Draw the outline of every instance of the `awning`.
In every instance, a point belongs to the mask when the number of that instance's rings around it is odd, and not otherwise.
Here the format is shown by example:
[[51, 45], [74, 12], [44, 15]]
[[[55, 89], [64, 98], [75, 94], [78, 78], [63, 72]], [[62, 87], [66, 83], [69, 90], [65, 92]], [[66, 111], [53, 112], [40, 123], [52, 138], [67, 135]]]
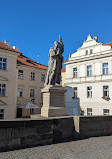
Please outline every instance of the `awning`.
[[32, 108], [33, 109], [37, 108], [41, 108], [41, 107], [34, 104], [27, 102], [29, 103], [25, 103], [17, 106], [18, 108], [31, 109]]

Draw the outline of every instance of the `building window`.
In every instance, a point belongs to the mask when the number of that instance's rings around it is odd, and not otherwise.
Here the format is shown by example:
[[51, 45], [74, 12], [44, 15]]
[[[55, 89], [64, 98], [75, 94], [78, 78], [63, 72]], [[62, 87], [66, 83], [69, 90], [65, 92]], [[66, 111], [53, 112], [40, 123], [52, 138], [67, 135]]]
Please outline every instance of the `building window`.
[[103, 63], [103, 75], [108, 74], [108, 63]]
[[18, 77], [19, 79], [23, 79], [23, 70], [18, 70]]
[[92, 65], [88, 65], [90, 66], [87, 66], [87, 76], [92, 76]]
[[4, 119], [4, 109], [0, 109], [0, 119]]
[[109, 109], [103, 109], [103, 115], [109, 115]]
[[78, 94], [77, 87], [74, 87], [74, 98], [78, 98]]
[[35, 97], [35, 89], [30, 89], [30, 97]]
[[0, 96], [6, 96], [6, 84], [0, 84]]
[[17, 96], [19, 97], [23, 97], [23, 88], [18, 88]]
[[109, 97], [109, 86], [103, 86], [103, 97]]
[[93, 49], [90, 49], [90, 54], [93, 54]]
[[31, 72], [31, 80], [35, 80], [35, 72]]
[[30, 114], [34, 114], [34, 109], [32, 108], [30, 108]]
[[7, 70], [7, 59], [5, 58], [0, 58], [0, 70]]
[[45, 74], [41, 74], [41, 82], [45, 82]]
[[87, 87], [87, 98], [92, 98], [92, 86], [88, 86], [90, 87]]
[[73, 78], [76, 78], [78, 74], [77, 67], [73, 68]]
[[92, 116], [92, 108], [87, 108], [87, 114], [88, 116]]
[[88, 55], [88, 50], [86, 50], [86, 55]]

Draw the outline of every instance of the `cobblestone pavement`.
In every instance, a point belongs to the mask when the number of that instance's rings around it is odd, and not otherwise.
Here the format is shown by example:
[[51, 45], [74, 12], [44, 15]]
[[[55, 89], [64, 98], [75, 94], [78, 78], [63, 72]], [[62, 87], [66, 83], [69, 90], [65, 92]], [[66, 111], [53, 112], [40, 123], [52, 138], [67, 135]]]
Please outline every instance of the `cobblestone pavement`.
[[0, 159], [112, 159], [112, 136], [105, 136], [103, 137], [97, 137], [81, 140], [57, 144], [43, 146], [37, 147], [29, 148], [18, 150], [6, 152], [0, 153]]

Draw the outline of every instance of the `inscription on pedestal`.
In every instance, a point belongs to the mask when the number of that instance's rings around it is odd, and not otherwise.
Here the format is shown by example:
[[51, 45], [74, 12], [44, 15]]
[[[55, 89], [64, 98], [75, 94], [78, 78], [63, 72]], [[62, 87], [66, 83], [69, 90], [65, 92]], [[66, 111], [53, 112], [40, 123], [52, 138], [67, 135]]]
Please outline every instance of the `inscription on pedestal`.
[[43, 106], [41, 110], [41, 116], [48, 117], [64, 116], [66, 115], [65, 102], [65, 98], [66, 88], [61, 86], [46, 86], [46, 88], [45, 86], [43, 90], [42, 88], [43, 96]]

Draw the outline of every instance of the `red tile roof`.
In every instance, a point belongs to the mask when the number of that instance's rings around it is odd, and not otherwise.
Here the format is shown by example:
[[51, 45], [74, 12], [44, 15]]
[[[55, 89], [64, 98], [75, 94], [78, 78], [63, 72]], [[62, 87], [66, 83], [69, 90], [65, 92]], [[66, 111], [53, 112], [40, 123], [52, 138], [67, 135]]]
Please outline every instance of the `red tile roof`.
[[17, 62], [18, 64], [22, 64], [28, 66], [34, 67], [47, 70], [48, 68], [48, 66], [40, 64], [30, 59], [23, 55], [21, 55], [17, 57]]
[[14, 52], [19, 53], [21, 54], [17, 57], [17, 63], [20, 64], [20, 63], [24, 65], [30, 66], [38, 68], [45, 69], [47, 70], [49, 68], [47, 66], [40, 64], [30, 59], [25, 56], [22, 55], [22, 53], [16, 50], [11, 47], [0, 41], [0, 49], [2, 49]]
[[112, 49], [112, 42], [108, 43], [102, 45], [107, 45], [111, 46]]
[[2, 49], [14, 52], [18, 53], [22, 53], [18, 51], [9, 46], [4, 43], [0, 41], [0, 49]]
[[65, 68], [61, 68], [63, 69], [60, 71], [65, 72], [66, 72], [66, 67], [63, 67]]

